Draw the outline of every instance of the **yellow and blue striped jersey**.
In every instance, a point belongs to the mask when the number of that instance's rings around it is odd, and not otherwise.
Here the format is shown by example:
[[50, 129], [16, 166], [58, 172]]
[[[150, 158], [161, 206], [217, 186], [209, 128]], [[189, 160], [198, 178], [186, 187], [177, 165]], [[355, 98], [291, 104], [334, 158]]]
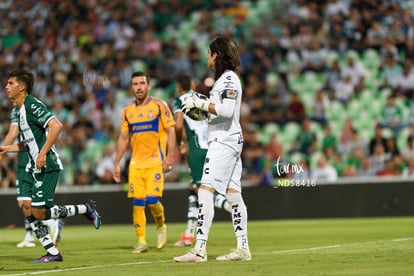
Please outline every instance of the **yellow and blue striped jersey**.
[[132, 151], [130, 165], [136, 168], [150, 168], [162, 164], [166, 153], [166, 143], [167, 141], [166, 128], [170, 127], [175, 125], [175, 121], [168, 105], [164, 101], [150, 96], [150, 99], [143, 105], [137, 105], [135, 101], [126, 106], [123, 111], [121, 129], [122, 132], [128, 131], [130, 136], [130, 143]]

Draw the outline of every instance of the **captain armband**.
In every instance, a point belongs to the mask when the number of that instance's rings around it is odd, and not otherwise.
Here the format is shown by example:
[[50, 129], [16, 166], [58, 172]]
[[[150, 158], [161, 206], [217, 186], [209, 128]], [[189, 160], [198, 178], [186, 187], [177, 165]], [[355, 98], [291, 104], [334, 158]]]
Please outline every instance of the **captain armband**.
[[222, 92], [221, 97], [222, 100], [227, 99], [236, 99], [238, 95], [238, 91], [236, 90], [231, 89], [227, 89]]

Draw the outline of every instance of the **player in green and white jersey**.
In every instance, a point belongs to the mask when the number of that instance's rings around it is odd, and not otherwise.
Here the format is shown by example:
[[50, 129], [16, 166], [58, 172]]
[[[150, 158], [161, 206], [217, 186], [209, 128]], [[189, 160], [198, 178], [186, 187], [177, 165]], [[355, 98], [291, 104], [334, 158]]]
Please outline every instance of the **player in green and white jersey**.
[[[18, 161], [16, 177], [16, 189], [17, 203], [20, 208], [24, 207], [23, 206], [23, 200], [27, 200], [31, 201], [31, 185], [25, 185], [24, 178], [26, 173], [25, 168], [29, 160], [28, 156], [26, 152], [18, 152]], [[18, 108], [14, 107], [12, 110], [10, 120], [10, 127], [6, 135], [4, 140], [3, 145], [11, 145], [17, 139], [19, 134], [18, 123]], [[49, 228], [53, 242], [57, 245], [60, 240], [60, 232], [62, 228], [63, 224], [62, 219], [51, 219], [43, 222], [45, 224], [49, 227]], [[32, 229], [28, 220], [25, 217], [24, 223], [26, 231], [25, 238], [16, 245], [20, 248], [25, 247], [35, 247], [35, 243]]]
[[[181, 238], [175, 244], [175, 246], [188, 246], [192, 245], [198, 216], [198, 200], [197, 193], [201, 183], [200, 181], [202, 176], [204, 163], [208, 146], [208, 124], [207, 120], [197, 121], [193, 120], [183, 113], [181, 109], [183, 99], [195, 93], [192, 89], [192, 81], [190, 77], [186, 75], [182, 75], [177, 78], [176, 91], [180, 96], [174, 100], [172, 109], [174, 113], [176, 122], [176, 140], [181, 154], [187, 153], [192, 182], [188, 192], [188, 202], [187, 225], [185, 232], [181, 234]], [[215, 207], [222, 208], [231, 214], [231, 208], [224, 195], [215, 193]]]
[[84, 214], [94, 225], [96, 229], [99, 229], [101, 222], [101, 218], [95, 207], [95, 203], [90, 200], [82, 204], [72, 205], [54, 205], [54, 195], [60, 172], [63, 168], [58, 153], [54, 150], [54, 145], [58, 138], [62, 128], [62, 123], [47, 108], [41, 101], [31, 95], [34, 83], [34, 76], [30, 71], [22, 69], [14, 69], [9, 74], [5, 90], [9, 99], [18, 109], [18, 123], [20, 140], [17, 144], [0, 146], [0, 154], [4, 154], [8, 152], [17, 152], [24, 151], [28, 154], [29, 160], [25, 169], [26, 173], [23, 180], [24, 184], [31, 186], [31, 200], [23, 200], [23, 213], [28, 220], [39, 241], [47, 252], [47, 254], [35, 260], [36, 263], [63, 261], [63, 258], [59, 251], [54, 244], [48, 232], [47, 226], [43, 224], [42, 220], [63, 218], [80, 214]]

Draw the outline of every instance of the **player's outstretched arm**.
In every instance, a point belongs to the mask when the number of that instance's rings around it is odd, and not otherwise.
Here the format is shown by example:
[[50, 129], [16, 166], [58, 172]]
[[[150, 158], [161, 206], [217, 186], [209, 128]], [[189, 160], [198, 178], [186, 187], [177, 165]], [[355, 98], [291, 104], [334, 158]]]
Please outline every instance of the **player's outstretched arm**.
[[8, 145], [0, 146], [0, 155], [6, 154], [8, 152], [13, 152], [26, 151], [26, 150], [23, 143], [21, 141], [20, 143], [11, 145]]
[[17, 137], [19, 133], [18, 125], [16, 124], [12, 124], [9, 129], [7, 134], [4, 139], [3, 145], [12, 145], [13, 143]]

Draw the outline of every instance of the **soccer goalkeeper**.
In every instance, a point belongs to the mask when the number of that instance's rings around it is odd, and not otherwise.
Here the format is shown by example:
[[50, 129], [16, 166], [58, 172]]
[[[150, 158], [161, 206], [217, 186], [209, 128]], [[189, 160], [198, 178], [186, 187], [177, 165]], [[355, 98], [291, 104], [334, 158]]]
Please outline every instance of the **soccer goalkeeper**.
[[243, 146], [243, 138], [240, 123], [240, 113], [242, 93], [241, 82], [236, 72], [240, 64], [240, 58], [236, 43], [231, 39], [224, 37], [217, 37], [208, 47], [207, 61], [208, 67], [214, 70], [215, 76], [215, 82], [210, 92], [209, 102], [191, 97], [187, 97], [184, 103], [183, 112], [187, 112], [195, 107], [210, 113], [208, 124], [208, 149], [204, 164], [201, 185], [198, 192], [199, 208], [195, 247], [186, 254], [172, 258], [176, 262], [202, 262], [207, 261], [207, 242], [214, 215], [214, 193], [225, 194], [232, 208], [233, 227], [237, 242], [237, 248], [229, 254], [217, 257], [216, 260], [223, 261], [250, 260], [251, 256], [248, 243], [247, 230], [247, 211], [241, 193], [241, 182], [242, 168], [241, 153]]
[[[172, 107], [175, 118], [176, 124], [175, 128], [176, 132], [176, 141], [181, 154], [187, 154], [188, 158], [188, 163], [192, 180], [188, 193], [187, 229], [181, 234], [181, 238], [175, 244], [175, 246], [189, 246], [193, 243], [198, 214], [198, 198], [197, 194], [202, 174], [204, 161], [207, 153], [208, 131], [208, 120], [198, 121], [193, 120], [184, 114], [181, 109], [183, 99], [190, 96], [193, 92], [192, 87], [192, 79], [187, 75], [180, 75], [176, 81], [176, 90], [179, 95], [175, 100]], [[222, 208], [231, 214], [231, 208], [224, 195], [216, 193], [214, 199], [215, 207]]]

